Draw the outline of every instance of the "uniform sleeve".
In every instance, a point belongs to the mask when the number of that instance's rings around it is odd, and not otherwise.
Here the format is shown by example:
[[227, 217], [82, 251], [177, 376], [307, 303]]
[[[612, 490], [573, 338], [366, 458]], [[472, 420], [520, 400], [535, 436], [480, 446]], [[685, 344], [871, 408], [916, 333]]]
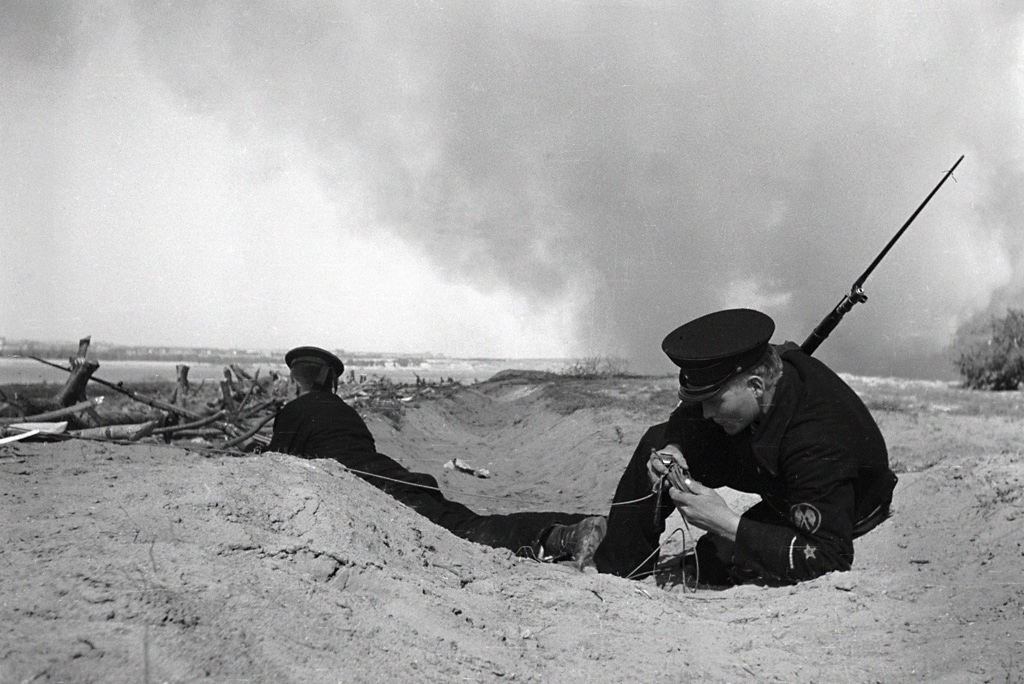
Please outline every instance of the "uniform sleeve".
[[831, 571], [848, 570], [853, 562], [852, 531], [855, 513], [854, 483], [856, 468], [851, 455], [841, 444], [824, 442], [787, 452], [780, 461], [781, 491], [766, 493], [764, 499], [779, 516], [742, 516], [737, 533], [734, 559], [737, 563], [754, 566], [767, 575], [788, 581], [801, 581], [811, 579]]

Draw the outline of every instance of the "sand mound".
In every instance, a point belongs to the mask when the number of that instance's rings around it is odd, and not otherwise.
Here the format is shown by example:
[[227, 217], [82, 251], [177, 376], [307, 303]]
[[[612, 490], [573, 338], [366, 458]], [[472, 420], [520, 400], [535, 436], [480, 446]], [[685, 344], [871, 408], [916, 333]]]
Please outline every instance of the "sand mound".
[[[970, 415], [900, 410], [877, 411], [901, 473], [896, 516], [858, 543], [855, 569], [790, 588], [748, 586], [722, 592], [687, 593], [670, 578], [634, 582], [526, 561], [456, 539], [332, 463], [272, 454], [242, 457], [212, 456], [154, 445], [117, 446], [85, 442], [0, 446], [2, 607], [0, 682], [292, 682], [469, 681], [602, 682], [643, 681], [760, 682], [1021, 681], [1024, 588], [1021, 584], [1024, 459], [1020, 415], [986, 415], [984, 408]], [[482, 511], [542, 509], [604, 511], [621, 468], [645, 427], [670, 409], [672, 380], [544, 381], [533, 383], [496, 381], [408, 409], [400, 418], [370, 417], [380, 449], [417, 470], [432, 473], [451, 495]], [[442, 468], [455, 456], [493, 473], [489, 480]]]

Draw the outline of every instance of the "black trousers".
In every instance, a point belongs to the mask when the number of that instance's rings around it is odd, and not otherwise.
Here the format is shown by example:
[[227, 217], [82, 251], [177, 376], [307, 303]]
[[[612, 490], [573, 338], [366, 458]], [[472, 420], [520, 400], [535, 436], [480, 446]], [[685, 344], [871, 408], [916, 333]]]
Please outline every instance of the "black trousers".
[[657, 498], [650, 496], [652, 489], [647, 469], [652, 447], [659, 449], [665, 446], [664, 435], [666, 424], [660, 424], [649, 429], [639, 443], [617, 486], [608, 516], [607, 534], [595, 553], [594, 561], [599, 572], [626, 577], [643, 577], [652, 573], [657, 563], [660, 538], [665, 529], [665, 520], [675, 509], [666, 496], [656, 514]]
[[369, 474], [357, 475], [438, 525], [464, 539], [492, 547], [508, 549], [523, 557], [535, 557], [545, 532], [554, 524], [571, 524], [584, 519], [588, 515], [556, 512], [527, 512], [499, 515], [480, 515], [463, 504], [449, 500], [438, 490], [438, 480], [427, 474], [412, 472], [388, 456], [377, 454], [372, 458], [365, 459], [350, 467]]

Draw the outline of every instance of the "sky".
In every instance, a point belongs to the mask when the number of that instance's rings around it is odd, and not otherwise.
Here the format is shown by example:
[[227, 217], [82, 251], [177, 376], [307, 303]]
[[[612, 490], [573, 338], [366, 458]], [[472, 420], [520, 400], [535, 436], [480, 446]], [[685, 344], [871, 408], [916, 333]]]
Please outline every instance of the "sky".
[[933, 378], [950, 372], [943, 352], [962, 323], [1024, 302], [1024, 6], [997, 0], [699, 2], [360, 0], [356, 2], [155, 2], [6, 0], [0, 6], [0, 332], [9, 339], [74, 340], [85, 335], [112, 344], [277, 348], [311, 344], [332, 348], [493, 357], [622, 356], [638, 372], [672, 372], [659, 344], [668, 331], [697, 316], [730, 306], [758, 308], [776, 319], [776, 341], [801, 341], [830, 310], [961, 154], [964, 161], [866, 283], [869, 301], [856, 307], [816, 354], [839, 371]]

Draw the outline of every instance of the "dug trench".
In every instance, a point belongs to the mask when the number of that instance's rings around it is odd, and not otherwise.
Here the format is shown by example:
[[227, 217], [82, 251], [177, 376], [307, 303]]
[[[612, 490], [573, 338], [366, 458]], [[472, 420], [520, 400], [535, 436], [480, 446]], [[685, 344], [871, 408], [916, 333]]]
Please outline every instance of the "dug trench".
[[[278, 454], [236, 456], [155, 444], [116, 445], [85, 441], [0, 446], [1, 583], [0, 682], [458, 682], [1024, 682], [1024, 588], [1022, 584], [1024, 496], [1024, 413], [1019, 395], [980, 395], [933, 384], [849, 378], [878, 419], [900, 477], [894, 517], [857, 542], [854, 569], [795, 586], [689, 591], [667, 575], [636, 582], [541, 564], [459, 540], [329, 461], [309, 461]], [[568, 379], [513, 375], [460, 389], [436, 400], [411, 403], [400, 413], [366, 415], [380, 450], [415, 470], [435, 475], [448, 495], [484, 513], [526, 510], [605, 512], [621, 470], [646, 426], [662, 420], [673, 407], [672, 378]], [[444, 466], [455, 458], [491, 473], [487, 479]], [[681, 534], [674, 534], [665, 550], [669, 556], [682, 550]], [[746, 495], [727, 493], [737, 508], [752, 503]]]

